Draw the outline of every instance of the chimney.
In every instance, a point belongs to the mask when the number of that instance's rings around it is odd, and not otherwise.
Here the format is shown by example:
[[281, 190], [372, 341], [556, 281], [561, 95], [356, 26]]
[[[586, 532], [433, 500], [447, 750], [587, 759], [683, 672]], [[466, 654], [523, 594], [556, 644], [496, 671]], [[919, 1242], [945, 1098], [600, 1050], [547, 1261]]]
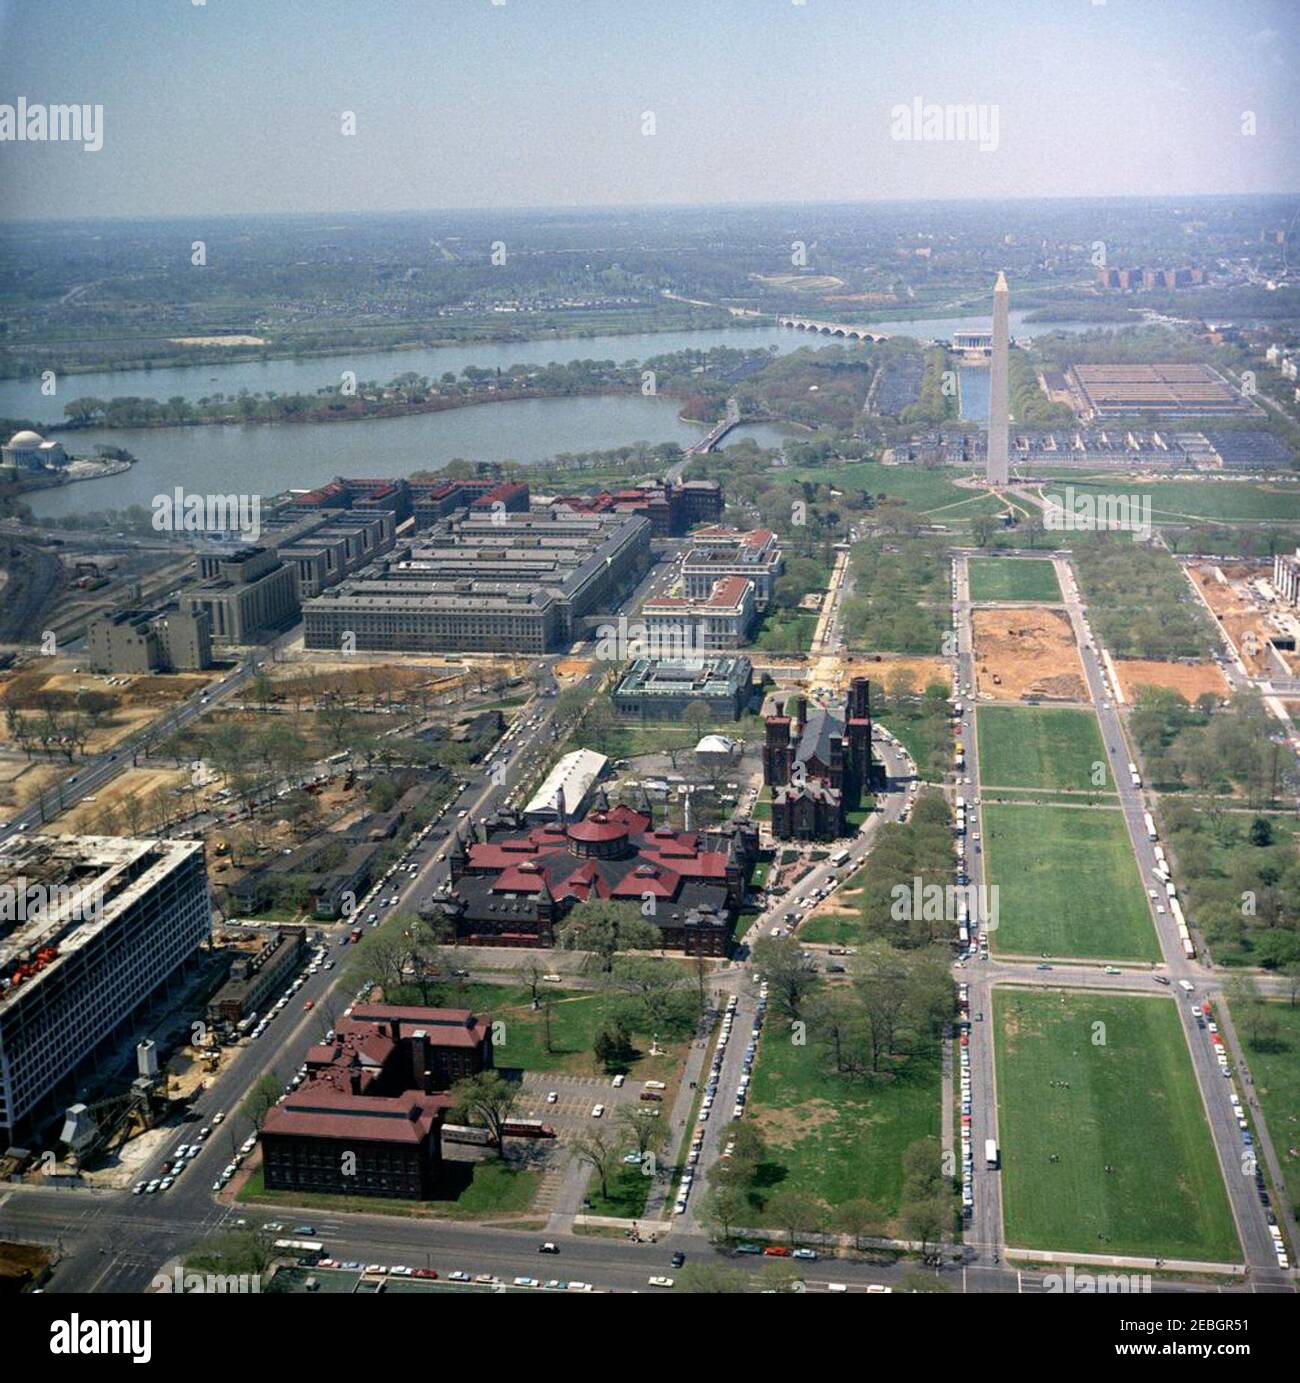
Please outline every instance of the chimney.
[[411, 1034], [412, 1051], [411, 1056], [414, 1082], [425, 1095], [433, 1094], [433, 1074], [430, 1068], [428, 1032], [420, 1028]]

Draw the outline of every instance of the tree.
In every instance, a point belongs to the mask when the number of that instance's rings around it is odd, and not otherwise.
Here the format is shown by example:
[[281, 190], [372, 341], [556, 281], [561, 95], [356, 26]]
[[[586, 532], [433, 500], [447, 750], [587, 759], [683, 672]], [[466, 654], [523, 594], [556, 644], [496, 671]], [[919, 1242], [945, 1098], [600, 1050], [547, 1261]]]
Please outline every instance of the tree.
[[951, 1232], [953, 1215], [951, 1198], [945, 1195], [941, 1197], [934, 1196], [904, 1203], [899, 1215], [906, 1238], [918, 1242], [922, 1261], [929, 1264], [940, 1260], [943, 1238]]
[[659, 949], [662, 939], [657, 927], [644, 919], [634, 905], [597, 899], [580, 903], [572, 909], [560, 930], [558, 940], [562, 949], [591, 951], [598, 957], [601, 969], [607, 974], [611, 971], [614, 957], [619, 951]]
[[278, 1102], [281, 1092], [280, 1086], [273, 1074], [267, 1073], [260, 1078], [249, 1091], [241, 1105], [241, 1111], [260, 1132], [267, 1114]]
[[622, 1018], [612, 1015], [606, 1019], [596, 1034], [593, 1046], [594, 1054], [606, 1070], [626, 1069], [635, 1052], [630, 1031]]
[[1271, 823], [1266, 817], [1258, 816], [1253, 819], [1249, 831], [1249, 838], [1251, 845], [1259, 847], [1267, 847], [1273, 843], [1273, 831]]
[[692, 700], [685, 709], [684, 716], [685, 722], [691, 730], [693, 741], [697, 743], [714, 723], [714, 713], [705, 702], [698, 700]]
[[504, 1125], [508, 1122], [519, 1097], [518, 1087], [494, 1071], [484, 1071], [455, 1083], [449, 1093], [455, 1109], [470, 1123], [477, 1117], [495, 1138], [499, 1157], [505, 1159]]
[[608, 1132], [601, 1130], [581, 1134], [571, 1146], [572, 1156], [579, 1162], [591, 1167], [599, 1179], [601, 1200], [609, 1200], [608, 1185], [609, 1177], [619, 1164], [619, 1142]]
[[792, 938], [761, 937], [753, 946], [753, 965], [755, 970], [763, 975], [771, 987], [776, 1004], [788, 1019], [799, 1019], [805, 998], [819, 986], [820, 979], [811, 962], [802, 957], [800, 943]]
[[616, 1119], [616, 1126], [625, 1131], [632, 1137], [636, 1150], [644, 1162], [646, 1156], [660, 1141], [659, 1122], [654, 1116], [654, 1111], [633, 1106], [621, 1108]]
[[796, 1244], [801, 1235], [819, 1232], [824, 1219], [823, 1207], [813, 1198], [799, 1191], [790, 1189], [779, 1191], [771, 1197], [766, 1206], [766, 1217], [779, 1224], [786, 1233], [792, 1247]]
[[726, 1184], [712, 1184], [700, 1203], [700, 1218], [715, 1238], [730, 1239], [733, 1231], [748, 1208], [748, 1201], [744, 1193], [737, 1187]]
[[835, 1221], [837, 1229], [851, 1237], [855, 1250], [861, 1251], [864, 1239], [883, 1236], [888, 1217], [877, 1203], [862, 1198], [858, 1198], [843, 1203], [837, 1209]]

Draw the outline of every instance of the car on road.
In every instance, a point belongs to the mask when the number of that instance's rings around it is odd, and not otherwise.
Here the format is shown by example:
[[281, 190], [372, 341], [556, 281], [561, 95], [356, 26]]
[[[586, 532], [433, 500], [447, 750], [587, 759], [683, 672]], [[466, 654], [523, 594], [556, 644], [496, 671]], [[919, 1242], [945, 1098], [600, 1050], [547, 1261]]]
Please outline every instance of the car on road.
[[1155, 982], [1168, 987], [1171, 983], [1168, 977], [1161, 975], [1153, 975], [1153, 979]]
[[659, 1288], [664, 1288], [671, 1289], [674, 1285], [674, 1279], [663, 1275], [651, 1276], [648, 1280], [649, 1285]]
[[762, 1250], [763, 1256], [776, 1257], [791, 1257], [791, 1250], [787, 1247], [783, 1245], [767, 1245]]
[[560, 1251], [557, 1245], [551, 1241], [547, 1241], [538, 1246], [538, 1252], [544, 1254], [558, 1254]]
[[1053, 969], [1052, 965], [1045, 963], [1039, 963], [1035, 968], [1039, 971], [1049, 971]]
[[466, 1282], [471, 1281], [470, 1274], [462, 1270], [456, 1270], [447, 1274], [448, 1280]]
[[1106, 966], [1104, 969], [1104, 973], [1108, 975], [1117, 975], [1121, 974], [1121, 970], [1117, 967], [1113, 966]]
[[674, 1268], [681, 1268], [685, 1262], [685, 1254], [681, 1251], [677, 1251], [672, 1254], [670, 1261], [670, 1265]]
[[147, 1181], [140, 1181], [135, 1184], [132, 1189], [132, 1194], [137, 1195], [142, 1194], [145, 1190], [147, 1185]]
[[793, 1251], [792, 1257], [803, 1260], [810, 1261], [816, 1261], [818, 1257], [817, 1251], [809, 1248], [798, 1248]]

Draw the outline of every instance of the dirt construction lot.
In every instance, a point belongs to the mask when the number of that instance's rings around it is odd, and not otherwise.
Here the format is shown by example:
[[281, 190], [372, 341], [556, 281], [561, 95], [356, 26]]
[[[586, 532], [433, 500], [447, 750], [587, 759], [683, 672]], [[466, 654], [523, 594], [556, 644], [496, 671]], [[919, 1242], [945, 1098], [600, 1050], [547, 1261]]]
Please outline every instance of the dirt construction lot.
[[1209, 662], [1187, 663], [1171, 661], [1128, 659], [1117, 659], [1114, 664], [1120, 676], [1121, 692], [1125, 701], [1131, 703], [1135, 700], [1140, 686], [1152, 686], [1176, 691], [1193, 703], [1201, 694], [1210, 693], [1221, 698], [1229, 696], [1231, 690], [1219, 666]]
[[977, 693], [998, 700], [1035, 698], [1085, 702], [1088, 698], [1074, 637], [1066, 615], [1044, 608], [973, 609]]
[[1241, 565], [1205, 563], [1189, 568], [1190, 574], [1229, 636], [1250, 673], [1255, 676], [1268, 676], [1279, 671], [1268, 654], [1268, 626], [1246, 592], [1245, 583], [1248, 577], [1261, 574], [1256, 570]]

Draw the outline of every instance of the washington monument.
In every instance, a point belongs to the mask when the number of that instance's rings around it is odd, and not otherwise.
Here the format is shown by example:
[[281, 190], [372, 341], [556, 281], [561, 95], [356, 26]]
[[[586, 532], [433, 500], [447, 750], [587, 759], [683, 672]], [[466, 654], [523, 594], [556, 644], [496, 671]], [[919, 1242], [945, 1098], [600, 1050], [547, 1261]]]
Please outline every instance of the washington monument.
[[1004, 273], [999, 271], [993, 294], [993, 318], [988, 419], [987, 480], [990, 485], [1006, 485], [1009, 481], [1008, 437], [1008, 365], [1009, 337], [1008, 322], [1009, 292]]

